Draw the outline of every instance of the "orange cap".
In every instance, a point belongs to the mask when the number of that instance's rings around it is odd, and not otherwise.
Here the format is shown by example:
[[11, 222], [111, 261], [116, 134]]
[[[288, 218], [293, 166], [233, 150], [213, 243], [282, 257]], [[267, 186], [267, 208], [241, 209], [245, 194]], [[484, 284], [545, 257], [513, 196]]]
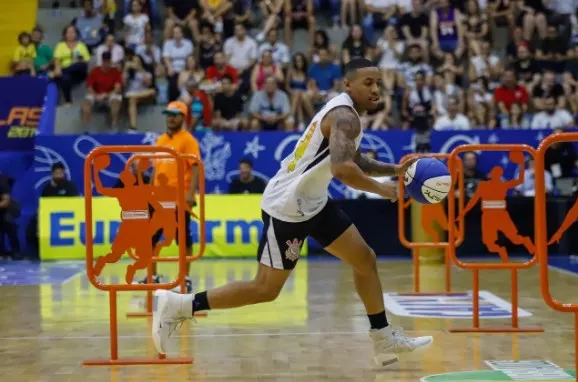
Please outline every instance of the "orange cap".
[[187, 116], [188, 112], [188, 108], [186, 104], [180, 101], [174, 101], [169, 103], [165, 109], [163, 110], [163, 114], [179, 114], [179, 113], [185, 116]]

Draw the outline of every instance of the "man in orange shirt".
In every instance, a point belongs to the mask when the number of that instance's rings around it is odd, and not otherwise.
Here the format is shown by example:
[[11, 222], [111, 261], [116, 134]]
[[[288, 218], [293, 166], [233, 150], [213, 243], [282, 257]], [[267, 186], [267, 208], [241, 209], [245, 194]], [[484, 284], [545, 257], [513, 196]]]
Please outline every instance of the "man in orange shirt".
[[[187, 105], [180, 101], [170, 102], [163, 112], [167, 117], [167, 131], [157, 139], [156, 146], [170, 147], [180, 155], [194, 155], [198, 158], [201, 158], [200, 150], [198, 141], [186, 129], [189, 112]], [[177, 187], [178, 182], [177, 173], [177, 162], [172, 159], [155, 159], [154, 164], [153, 184], [156, 186], [163, 185], [171, 187]], [[185, 160], [184, 178], [185, 192], [185, 198], [189, 208], [193, 208], [196, 204], [195, 196], [198, 185], [198, 167], [192, 157]], [[192, 240], [190, 228], [191, 216], [189, 212], [185, 210], [186, 246], [187, 257], [192, 255]], [[156, 246], [159, 241], [162, 234], [162, 228], [153, 236], [153, 246]], [[187, 276], [186, 281], [188, 291], [192, 287], [190, 278]], [[153, 263], [153, 274], [156, 274], [156, 263]], [[190, 262], [187, 266], [187, 274], [189, 273]], [[178, 232], [175, 237], [178, 244]], [[158, 282], [158, 277], [155, 276], [155, 282]]]

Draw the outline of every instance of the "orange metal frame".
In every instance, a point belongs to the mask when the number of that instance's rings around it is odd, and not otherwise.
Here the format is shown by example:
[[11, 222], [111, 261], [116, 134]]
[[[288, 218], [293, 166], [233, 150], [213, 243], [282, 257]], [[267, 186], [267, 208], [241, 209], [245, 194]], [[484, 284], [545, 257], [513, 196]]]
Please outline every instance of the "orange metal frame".
[[[121, 153], [136, 152], [153, 154], [149, 158], [160, 152], [165, 156], [173, 158], [177, 161], [177, 172], [178, 178], [177, 191], [184, 190], [184, 168], [183, 159], [172, 149], [165, 147], [135, 145], [133, 146], [105, 146], [99, 147], [90, 152], [84, 162], [84, 174], [86, 249], [86, 270], [88, 279], [95, 288], [109, 292], [110, 326], [110, 359], [96, 359], [83, 361], [83, 365], [88, 366], [135, 365], [164, 364], [189, 364], [193, 362], [192, 357], [166, 358], [165, 354], [160, 354], [156, 357], [140, 357], [120, 358], [118, 352], [117, 292], [122, 291], [147, 291], [151, 292], [156, 289], [171, 289], [184, 283], [186, 268], [186, 254], [184, 245], [179, 245], [178, 268], [178, 275], [176, 280], [170, 283], [162, 284], [114, 284], [110, 285], [102, 284], [96, 277], [94, 270], [93, 226], [92, 205], [93, 163], [98, 156], [111, 153]], [[184, 208], [178, 208], [178, 234], [180, 243], [185, 243], [184, 216]], [[177, 207], [186, 206], [184, 192], [177, 192]]]
[[[460, 268], [473, 271], [473, 289], [472, 294], [473, 306], [473, 327], [465, 328], [459, 328], [449, 329], [453, 333], [481, 332], [492, 333], [519, 332], [543, 332], [543, 329], [538, 327], [519, 327], [518, 316], [518, 270], [530, 268], [536, 264], [537, 260], [536, 254], [529, 261], [522, 263], [509, 262], [491, 263], [469, 263], [459, 260], [454, 252], [450, 252], [450, 256], [453, 262]], [[479, 314], [479, 294], [480, 286], [479, 275], [481, 270], [511, 270], [511, 285], [512, 315], [511, 326], [493, 327], [489, 327], [481, 328]], [[449, 164], [450, 173], [453, 173], [459, 154], [471, 151], [519, 151], [526, 152], [536, 158], [536, 150], [530, 146], [519, 144], [470, 144], [459, 146], [452, 151], [450, 155]], [[448, 198], [448, 221], [455, 221], [456, 217], [455, 198]], [[456, 238], [456, 233], [453, 225], [449, 224], [448, 230], [449, 242], [455, 242]], [[462, 233], [465, 226], [462, 222]], [[464, 198], [463, 194], [460, 194], [460, 199]], [[463, 187], [459, 192], [463, 193]]]
[[[198, 183], [199, 191], [198, 195], [199, 207], [199, 249], [197, 254], [193, 256], [185, 256], [186, 262], [190, 263], [199, 260], [204, 254], [206, 248], [205, 199], [205, 174], [203, 162], [194, 154], [180, 154], [179, 157], [186, 159], [192, 159], [199, 168], [199, 179]], [[148, 317], [152, 316], [153, 303], [152, 291], [148, 290], [145, 304], [146, 308], [144, 312], [129, 312], [125, 315], [129, 318], [135, 318]], [[169, 159], [173, 156], [164, 154], [152, 155], [141, 155], [133, 155], [127, 162], [126, 166], [130, 166], [134, 162], [139, 160], [160, 159]], [[154, 256], [152, 262], [179, 262], [180, 256], [166, 257]], [[152, 263], [147, 268], [147, 283], [151, 285], [153, 276], [152, 271]], [[181, 293], [186, 293], [185, 278], [181, 282]], [[197, 312], [194, 317], [207, 317], [207, 312]]]
[[[574, 313], [575, 320], [575, 367], [578, 372], [578, 304], [565, 304], [560, 302], [553, 297], [550, 290], [548, 266], [547, 224], [545, 180], [545, 155], [548, 148], [553, 144], [560, 142], [578, 141], [578, 133], [561, 133], [551, 135], [544, 139], [538, 148], [535, 163], [535, 198], [536, 202], [535, 211], [535, 230], [536, 234], [535, 245], [539, 260], [540, 280], [540, 287], [544, 301], [553, 309], [562, 312]], [[578, 374], [575, 380], [578, 382]]]
[[[427, 242], [419, 243], [408, 241], [405, 230], [405, 207], [403, 202], [398, 202], [398, 220], [399, 228], [398, 233], [400, 242], [407, 248], [412, 250], [412, 257], [414, 281], [414, 293], [407, 293], [407, 295], [416, 295], [463, 294], [463, 292], [451, 292], [451, 269], [452, 261], [449, 252], [455, 252], [456, 247], [460, 245], [463, 241], [463, 218], [459, 222], [460, 226], [458, 238], [453, 242]], [[445, 253], [445, 292], [437, 293], [430, 292], [424, 293], [420, 291], [420, 272], [419, 253], [422, 248], [443, 248]], [[422, 154], [416, 153], [406, 155], [401, 159], [401, 163], [413, 158], [430, 157], [441, 159], [449, 159], [451, 154]], [[463, 171], [459, 169], [451, 173], [452, 177], [452, 184], [457, 183], [460, 191], [460, 195], [463, 195], [463, 190], [464, 185], [463, 178]], [[403, 196], [405, 187], [402, 177], [399, 177], [399, 194]], [[460, 198], [460, 210], [463, 210], [463, 198]], [[449, 196], [453, 198], [453, 187], [450, 192]], [[448, 220], [451, 225], [454, 221]]]

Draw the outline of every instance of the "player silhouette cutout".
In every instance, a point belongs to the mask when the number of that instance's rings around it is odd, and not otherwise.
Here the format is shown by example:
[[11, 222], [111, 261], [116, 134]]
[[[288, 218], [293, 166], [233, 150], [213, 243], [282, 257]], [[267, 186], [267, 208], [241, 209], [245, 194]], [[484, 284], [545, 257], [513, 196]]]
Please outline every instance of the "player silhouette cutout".
[[177, 229], [176, 210], [177, 188], [168, 185], [168, 177], [162, 173], [157, 176], [158, 185], [155, 186], [154, 191], [155, 196], [163, 208], [155, 211], [151, 219], [151, 227], [154, 233], [160, 230], [163, 232], [164, 240], [158, 242], [154, 249], [154, 256], [158, 256], [162, 248], [170, 245], [175, 240]]
[[132, 283], [137, 270], [146, 268], [152, 261], [153, 250], [150, 244], [155, 231], [151, 229], [149, 217], [149, 203], [156, 210], [161, 210], [162, 206], [156, 201], [151, 187], [136, 183], [135, 175], [127, 167], [119, 174], [120, 178], [125, 188], [105, 188], [102, 184], [98, 173], [110, 165], [110, 158], [106, 153], [95, 158], [94, 163], [95, 188], [100, 194], [117, 199], [122, 211], [120, 224], [109, 253], [98, 258], [94, 267], [94, 274], [98, 277], [106, 264], [116, 263], [124, 253], [134, 248], [137, 260], [132, 264], [128, 265], [125, 280], [128, 284]]
[[[448, 231], [448, 220], [444, 205], [443, 203], [437, 203], [433, 204], [421, 204], [421, 219], [420, 224], [425, 232], [432, 237], [432, 243], [440, 243], [440, 239], [438, 231], [435, 228], [436, 223], [443, 231]], [[404, 203], [404, 208], [406, 208], [415, 201], [410, 198]], [[457, 226], [454, 231], [458, 232]]]
[[506, 203], [505, 199], [509, 190], [516, 187], [524, 182], [525, 172], [524, 161], [525, 163], [524, 153], [520, 151], [514, 151], [510, 153], [510, 160], [520, 165], [519, 178], [514, 180], [506, 181], [502, 180], [503, 172], [503, 168], [499, 166], [495, 166], [489, 173], [489, 179], [479, 183], [476, 191], [462, 213], [464, 217], [477, 203], [481, 198], [482, 206], [482, 216], [481, 220], [482, 240], [490, 253], [497, 253], [504, 262], [509, 262], [509, 258], [505, 247], [497, 245], [498, 235], [500, 231], [513, 243], [519, 245], [524, 245], [531, 255], [536, 251], [530, 238], [519, 235], [518, 231], [509, 214], [506, 208]]
[[562, 236], [574, 223], [578, 218], [578, 199], [570, 209], [560, 227], [552, 237], [548, 243], [549, 246], [556, 242], [557, 243], [559, 242]]

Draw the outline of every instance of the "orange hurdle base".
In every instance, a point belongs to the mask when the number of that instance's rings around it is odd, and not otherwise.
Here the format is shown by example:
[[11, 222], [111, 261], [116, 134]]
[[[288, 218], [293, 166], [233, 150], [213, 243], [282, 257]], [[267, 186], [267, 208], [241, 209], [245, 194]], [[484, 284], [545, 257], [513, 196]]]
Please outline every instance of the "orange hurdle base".
[[113, 366], [117, 365], [120, 366], [143, 365], [154, 365], [165, 364], [169, 365], [182, 364], [192, 364], [195, 360], [191, 357], [184, 357], [166, 358], [159, 356], [159, 358], [143, 357], [132, 357], [120, 358], [115, 360], [111, 359], [99, 359], [87, 360], [83, 362], [83, 366]]
[[470, 327], [460, 328], [455, 328], [449, 329], [449, 333], [540, 333], [544, 332], [544, 329], [540, 327], [522, 327], [516, 328], [509, 326], [499, 326], [495, 327], [479, 328]]

